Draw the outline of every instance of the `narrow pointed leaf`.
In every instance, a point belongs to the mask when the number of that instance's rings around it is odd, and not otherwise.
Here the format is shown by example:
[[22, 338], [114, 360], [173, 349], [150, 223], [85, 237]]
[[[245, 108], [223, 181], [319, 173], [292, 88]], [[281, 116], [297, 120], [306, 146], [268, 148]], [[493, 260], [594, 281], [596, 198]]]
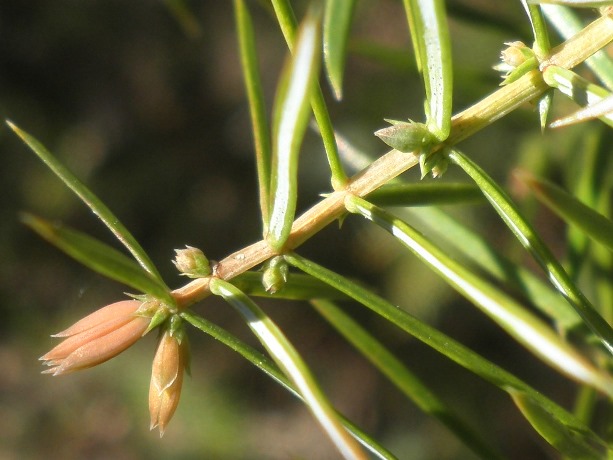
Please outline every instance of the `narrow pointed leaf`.
[[113, 233], [118, 240], [123, 244], [143, 268], [159, 281], [163, 284], [162, 279], [153, 263], [140, 245], [127, 229], [102, 201], [92, 192], [71, 172], [63, 165], [35, 138], [19, 128], [11, 122], [7, 121], [8, 125], [57, 176], [92, 210]]
[[181, 317], [193, 326], [211, 336], [231, 349], [235, 351], [248, 360], [282, 386], [294, 396], [301, 399], [299, 392], [294, 387], [287, 377], [280, 371], [278, 367], [270, 358], [244, 342], [223, 328], [188, 310], [180, 313]]
[[526, 0], [530, 4], [547, 4], [564, 5], [572, 7], [576, 7], [595, 8], [603, 6], [613, 5], [613, 1], [609, 0]]
[[482, 458], [495, 459], [500, 457], [483, 437], [469, 426], [467, 422], [450, 408], [397, 358], [374, 337], [332, 302], [325, 300], [312, 300], [312, 304], [315, 308], [334, 328], [378, 369], [401, 391], [417, 405], [424, 412], [436, 418], [442, 423], [469, 447]]
[[526, 173], [522, 173], [517, 176], [535, 192], [537, 198], [545, 204], [563, 219], [581, 229], [589, 236], [600, 243], [613, 250], [613, 222], [594, 210], [582, 203], [573, 196], [561, 188], [552, 183], [545, 180], [534, 177]]
[[449, 135], [451, 123], [452, 99], [452, 71], [451, 48], [445, 9], [443, 0], [404, 0], [405, 9], [407, 13], [414, 49], [418, 62], [418, 66], [423, 76], [426, 95], [427, 124], [430, 131], [440, 141], [444, 141]]
[[544, 313], [555, 321], [557, 330], [567, 331], [581, 323], [581, 318], [563, 297], [531, 272], [517, 265], [501, 255], [497, 250], [480, 236], [463, 225], [442, 211], [433, 207], [413, 208], [409, 213], [427, 225], [429, 234], [434, 233], [461, 256], [459, 260], [471, 261], [489, 274], [505, 283], [505, 285], [515, 288]]
[[566, 117], [559, 119], [549, 125], [552, 128], [556, 128], [570, 125], [598, 118], [605, 118], [613, 122], [613, 94], [610, 94], [599, 101], [583, 108]]
[[302, 396], [310, 410], [339, 451], [347, 459], [366, 459], [365, 455], [359, 445], [348, 434], [342, 425], [335, 411], [325, 397], [308, 368], [293, 346], [267, 315], [248, 297], [241, 291], [230, 283], [214, 277], [210, 283], [210, 289], [213, 294], [221, 296], [241, 314], [251, 329], [261, 342], [283, 372], [295, 386]]
[[346, 278], [296, 254], [285, 254], [286, 261], [303, 271], [328, 283], [346, 294], [411, 335], [455, 362], [506, 392], [519, 391], [529, 395], [533, 401], [562, 423], [586, 439], [595, 440], [604, 449], [607, 445], [597, 435], [570, 413], [507, 371], [482, 357], [438, 330], [422, 322], [413, 316]]
[[275, 111], [273, 131], [273, 159], [271, 192], [273, 197], [269, 228], [268, 240], [275, 249], [280, 250], [287, 240], [295, 215], [297, 195], [297, 179], [298, 157], [302, 141], [309, 119], [309, 100], [317, 80], [319, 66], [320, 38], [319, 16], [311, 11], [307, 16], [300, 30], [294, 52], [282, 74], [275, 103]]
[[582, 318], [585, 323], [601, 340], [607, 349], [613, 354], [613, 329], [594, 308], [582, 292], [577, 288], [554, 256], [529, 223], [523, 218], [515, 205], [501, 188], [479, 167], [468, 158], [457, 150], [449, 151], [449, 159], [463, 169], [475, 182], [481, 189], [488, 200], [519, 241], [541, 266], [556, 289], [561, 292]]
[[[331, 172], [332, 180], [332, 185], [335, 190], [345, 185], [348, 179], [341, 163], [333, 128], [328, 110], [319, 83], [317, 83], [313, 91], [311, 102], [312, 109], [320, 132], [326, 153]], [[297, 22], [291, 5], [289, 0], [271, 0], [278, 22], [289, 49], [293, 54], [295, 46], [295, 38], [297, 31]]]
[[248, 295], [263, 297], [283, 299], [302, 300], [319, 299], [342, 300], [347, 300], [347, 297], [343, 294], [317, 279], [303, 274], [290, 273], [282, 289], [272, 294], [265, 290], [262, 283], [262, 272], [247, 271], [232, 279], [232, 284]]
[[65, 226], [55, 225], [43, 219], [30, 214], [23, 214], [21, 218], [23, 222], [42, 237], [76, 260], [92, 270], [114, 280], [173, 305], [174, 301], [167, 287], [161, 283], [128, 257], [111, 247], [83, 233]]
[[539, 120], [542, 133], [544, 131], [547, 125], [548, 118], [552, 103], [553, 99], [553, 90], [546, 91], [539, 99], [538, 104]]
[[255, 47], [255, 40], [250, 13], [243, 0], [235, 0], [235, 13], [241, 61], [249, 105], [257, 164], [260, 207], [264, 230], [264, 236], [268, 230], [270, 206], [270, 193], [272, 148], [260, 76], [257, 64], [258, 60]]
[[550, 43], [547, 29], [542, 12], [539, 6], [533, 4], [529, 1], [525, 0], [521, 0], [530, 20], [531, 25], [534, 37], [534, 50], [538, 58], [544, 58], [549, 53], [550, 47]]
[[[596, 189], [602, 186], [602, 174], [607, 168], [601, 168], [603, 158], [599, 153], [600, 135], [595, 132], [600, 130], [601, 126], [593, 124], [583, 131], [580, 144], [575, 149], [581, 152], [580, 168], [570, 166], [567, 171], [572, 172], [572, 193], [576, 198], [589, 206], [594, 206]], [[585, 256], [590, 250], [590, 238], [575, 226], [569, 225], [566, 229], [566, 265], [569, 275], [577, 279], [582, 269], [590, 261]], [[516, 169], [514, 173], [518, 180], [522, 180], [522, 169]], [[543, 171], [543, 169], [533, 168], [527, 165], [526, 170]], [[602, 308], [598, 309], [602, 312]]]
[[271, 0], [271, 3], [274, 9], [277, 20], [286, 42], [290, 51], [293, 51], [297, 28], [297, 21], [293, 9], [289, 0]]
[[327, 75], [337, 100], [342, 99], [342, 87], [348, 38], [355, 4], [355, 0], [327, 0], [324, 14], [323, 37], [324, 63]]
[[[610, 96], [610, 92], [603, 88], [590, 82], [571, 71], [557, 66], [548, 66], [543, 72], [543, 78], [547, 84], [559, 90], [564, 94], [572, 99], [578, 104], [584, 106], [589, 106], [594, 105]], [[599, 119], [610, 126], [613, 126], [613, 114], [605, 114]]]
[[613, 397], [613, 381], [595, 367], [536, 316], [513, 300], [499, 289], [478, 276], [450, 257], [413, 228], [395, 216], [354, 195], [346, 200], [347, 209], [351, 212], [359, 214], [386, 230], [394, 236], [455, 289], [494, 321], [511, 336], [545, 363], [565, 375], [577, 381], [594, 387]]
[[[245, 343], [221, 327], [189, 311], [185, 311], [180, 314], [182, 318], [196, 328], [211, 336], [245, 358], [275, 381], [294, 396], [304, 402], [304, 400], [298, 391], [288, 378], [284, 375], [276, 364], [272, 360], [249, 345]], [[383, 460], [394, 460], [396, 457], [379, 444], [372, 438], [355, 425], [340, 413], [338, 415], [346, 429], [366, 448], [375, 456]]]
[[[559, 33], [563, 39], [567, 40], [578, 33], [583, 29], [584, 24], [575, 11], [570, 8], [564, 6], [548, 4], [542, 4], [541, 8], [545, 17]], [[585, 63], [608, 89], [613, 91], [613, 59], [603, 50], [599, 50], [586, 60]]]
[[471, 184], [461, 183], [442, 183], [420, 182], [418, 183], [402, 183], [385, 185], [368, 195], [368, 200], [380, 206], [423, 206], [440, 205], [459, 204], [479, 202], [485, 200], [479, 188]]
[[606, 455], [607, 451], [598, 445], [598, 439], [592, 439], [584, 433], [578, 433], [560, 421], [539, 404], [534, 402], [530, 396], [522, 392], [511, 391], [511, 395], [513, 400], [524, 416], [539, 433], [545, 439], [562, 454], [570, 459], [577, 460], [600, 460], [604, 458], [611, 458]]

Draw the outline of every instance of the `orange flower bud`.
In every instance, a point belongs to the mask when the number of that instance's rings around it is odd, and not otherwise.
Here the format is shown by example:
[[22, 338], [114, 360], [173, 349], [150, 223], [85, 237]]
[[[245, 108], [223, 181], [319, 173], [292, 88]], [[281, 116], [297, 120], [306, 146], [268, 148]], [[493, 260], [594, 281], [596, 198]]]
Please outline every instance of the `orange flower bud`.
[[58, 337], [65, 337], [64, 341], [40, 358], [46, 365], [54, 367], [42, 372], [59, 375], [95, 366], [117, 355], [135, 343], [145, 333], [151, 319], [136, 314], [143, 302], [136, 300], [127, 300], [114, 303], [96, 311], [82, 319], [67, 329], [53, 336]]
[[166, 427], [178, 406], [186, 363], [186, 338], [182, 337], [181, 331], [173, 335], [168, 328], [162, 335], [153, 361], [149, 397], [149, 405], [151, 421], [150, 429], [158, 428], [162, 437]]

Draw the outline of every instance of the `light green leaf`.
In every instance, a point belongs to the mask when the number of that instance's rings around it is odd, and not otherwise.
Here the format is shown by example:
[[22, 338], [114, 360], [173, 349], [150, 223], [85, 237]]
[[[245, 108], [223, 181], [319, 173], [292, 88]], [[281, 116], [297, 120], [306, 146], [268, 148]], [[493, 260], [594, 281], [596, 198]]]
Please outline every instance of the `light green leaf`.
[[[189, 311], [184, 311], [179, 315], [193, 326], [198, 329], [211, 336], [242, 356], [270, 377], [295, 397], [303, 401], [304, 400], [298, 391], [290, 381], [279, 369], [277, 365], [266, 356], [242, 341], [221, 327]], [[385, 460], [394, 460], [396, 457], [379, 444], [373, 439], [341, 414], [338, 415], [346, 429], [366, 448], [378, 458]]]
[[426, 97], [427, 125], [430, 132], [440, 141], [444, 141], [449, 135], [451, 123], [452, 101], [452, 64], [450, 40], [444, 4], [444, 0], [404, 0], [405, 9], [407, 14], [413, 44], [419, 68], [424, 78]]
[[174, 300], [166, 286], [161, 283], [128, 257], [111, 247], [85, 234], [65, 226], [55, 225], [43, 219], [30, 214], [22, 214], [21, 221], [42, 237], [79, 262], [94, 271], [137, 290], [150, 295], [165, 302], [169, 305], [174, 305]]
[[566, 426], [590, 440], [594, 439], [603, 447], [607, 445], [584, 424], [578, 420], [564, 409], [510, 373], [479, 355], [438, 330], [426, 324], [380, 297], [342, 276], [296, 254], [285, 254], [286, 260], [292, 265], [338, 289], [424, 343], [463, 367], [508, 393], [520, 391], [530, 396], [533, 400], [537, 404]]
[[516, 405], [520, 410], [524, 416], [539, 433], [550, 444], [569, 459], [578, 460], [600, 460], [607, 457], [606, 452], [612, 452], [602, 448], [602, 446], [598, 446], [599, 440], [590, 436], [589, 432], [577, 432], [573, 428], [566, 425], [533, 400], [529, 395], [522, 392], [511, 391], [510, 393]]
[[[557, 89], [580, 105], [592, 106], [609, 97], [611, 93], [605, 89], [588, 81], [571, 71], [558, 66], [552, 65], [543, 70], [543, 79], [548, 85]], [[605, 114], [599, 119], [610, 126], [613, 126], [613, 114]]]
[[[568, 176], [564, 182], [570, 186], [569, 193], [582, 203], [607, 217], [610, 217], [610, 195], [612, 178], [609, 173], [611, 164], [610, 153], [607, 140], [611, 132], [600, 124], [591, 124], [584, 127], [581, 131], [578, 143], [573, 149], [576, 153], [573, 163], [567, 165]], [[575, 225], [568, 225], [566, 229], [567, 251], [567, 265], [569, 274], [575, 279], [582, 279], [589, 270], [590, 287], [595, 295], [594, 301], [603, 317], [611, 324], [613, 316], [613, 285], [610, 280], [613, 272], [613, 253], [605, 246], [593, 241], [585, 232]]]
[[[572, 9], [564, 6], [548, 4], [542, 4], [541, 8], [546, 18], [566, 41], [581, 31], [584, 27], [584, 23]], [[613, 59], [603, 50], [599, 50], [586, 60], [585, 63], [609, 90], [613, 90]]]
[[522, 3], [529, 17], [535, 41], [534, 44], [534, 50], [538, 58], [542, 59], [549, 53], [550, 47], [550, 43], [547, 29], [540, 7], [531, 3], [529, 0], [521, 0]]
[[572, 7], [576, 7], [595, 8], [603, 6], [613, 5], [613, 1], [609, 0], [526, 0], [530, 4], [545, 4], [566, 5]]
[[528, 173], [516, 173], [518, 177], [534, 191], [537, 198], [545, 204], [563, 219], [579, 228], [592, 238], [612, 250], [613, 250], [613, 222], [594, 210], [582, 203], [573, 196], [561, 188], [550, 182], [543, 179], [536, 178]]
[[[319, 83], [317, 83], [312, 95], [311, 104], [313, 111], [323, 142], [331, 172], [331, 180], [333, 188], [336, 190], [345, 186], [348, 179], [341, 163], [335, 138], [334, 131], [323, 95]], [[295, 45], [295, 39], [297, 28], [297, 24], [292, 7], [288, 0], [271, 0], [277, 19], [289, 49], [293, 54]]]
[[344, 72], [347, 44], [353, 14], [355, 5], [355, 0], [327, 0], [324, 14], [323, 37], [323, 42], [324, 62], [327, 75], [337, 100], [342, 100], [342, 84]]
[[350, 437], [338, 418], [337, 414], [322, 392], [307, 366], [292, 345], [276, 325], [254, 302], [241, 291], [230, 283], [218, 278], [212, 278], [210, 282], [210, 289], [213, 294], [221, 296], [241, 314], [253, 332], [264, 346], [280, 368], [293, 384], [301, 395], [309, 408], [326, 433], [342, 455], [347, 459], [366, 459], [365, 455], [359, 445]]
[[250, 13], [243, 0], [234, 0], [237, 32], [239, 43], [241, 62], [249, 104], [252, 128], [254, 139], [258, 177], [260, 209], [263, 223], [263, 233], [265, 236], [268, 231], [270, 204], [271, 167], [272, 149], [261, 81], [257, 64], [258, 60], [255, 45], [255, 40]]
[[410, 214], [426, 224], [430, 234], [434, 233], [462, 256], [461, 260], [472, 261], [487, 272], [507, 285], [516, 289], [520, 292], [537, 307], [556, 322], [556, 328], [563, 331], [571, 329], [581, 323], [581, 318], [563, 297], [529, 271], [521, 267], [504, 257], [478, 234], [470, 230], [442, 211], [433, 207], [411, 208]]
[[303, 22], [292, 57], [286, 65], [281, 77], [275, 103], [273, 131], [273, 159], [271, 191], [273, 197], [269, 228], [268, 241], [275, 250], [281, 250], [289, 235], [295, 214], [297, 195], [297, 179], [298, 157], [302, 141], [309, 119], [309, 100], [317, 81], [319, 65], [320, 37], [319, 15], [311, 10]]
[[368, 200], [380, 206], [420, 206], [443, 205], [471, 203], [483, 201], [484, 197], [479, 188], [471, 184], [463, 183], [450, 183], [420, 182], [418, 183], [402, 183], [385, 185], [368, 195]]
[[547, 125], [548, 118], [554, 95], [553, 90], [549, 90], [544, 93], [538, 100], [537, 106], [538, 104], [539, 120], [542, 133]]
[[467, 157], [455, 149], [449, 152], [449, 159], [463, 169], [475, 182], [481, 189], [488, 200], [519, 241], [541, 266], [556, 289], [561, 292], [582, 318], [586, 325], [598, 336], [609, 351], [613, 354], [613, 329], [594, 308], [582, 292], [576, 287], [560, 264], [532, 227], [521, 215], [516, 206], [499, 186], [479, 167]]
[[482, 458], [495, 459], [500, 457], [483, 437], [469, 426], [460, 416], [453, 411], [425, 384], [416, 376], [397, 358], [376, 339], [332, 302], [324, 300], [312, 300], [312, 304], [318, 312], [379, 370], [401, 391], [408, 397], [424, 412], [436, 418], [454, 433], [470, 448]]
[[288, 274], [287, 279], [282, 289], [272, 294], [266, 291], [263, 286], [262, 279], [263, 273], [259, 272], [247, 271], [232, 279], [232, 283], [242, 291], [249, 295], [272, 298], [299, 300], [319, 299], [346, 300], [346, 296], [335, 289], [317, 279], [307, 275], [292, 273]]
[[605, 118], [613, 122], [613, 94], [610, 94], [599, 101], [583, 108], [566, 117], [557, 120], [550, 124], [551, 129], [570, 125], [598, 118]]
[[92, 210], [113, 233], [118, 240], [123, 244], [143, 268], [159, 281], [163, 285], [164, 283], [155, 266], [140, 245], [127, 229], [102, 201], [92, 192], [71, 172], [63, 165], [35, 138], [19, 128], [11, 122], [7, 121], [8, 125], [57, 176]]
[[297, 26], [297, 21], [293, 10], [289, 0], [271, 0], [271, 3], [274, 9], [276, 17], [283, 35], [290, 51], [293, 51]]
[[511, 336], [545, 363], [570, 378], [598, 389], [609, 396], [613, 396], [613, 381], [605, 374], [601, 372], [542, 321], [499, 289], [480, 277], [463, 265], [450, 257], [413, 228], [395, 216], [358, 197], [352, 196], [345, 201], [348, 212], [359, 214], [383, 228], [394, 236], [455, 289], [494, 321]]

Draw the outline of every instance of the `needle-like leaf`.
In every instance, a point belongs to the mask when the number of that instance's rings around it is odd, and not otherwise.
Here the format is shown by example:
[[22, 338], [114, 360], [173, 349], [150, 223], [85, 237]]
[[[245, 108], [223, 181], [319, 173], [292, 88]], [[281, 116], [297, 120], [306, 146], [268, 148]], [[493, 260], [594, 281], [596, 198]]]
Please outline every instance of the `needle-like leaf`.
[[585, 296], [572, 281], [561, 265], [531, 226], [523, 217], [516, 206], [501, 188], [478, 166], [462, 153], [456, 150], [451, 150], [448, 155], [450, 160], [462, 168], [475, 182], [481, 189], [488, 200], [519, 241], [541, 266], [549, 278], [554, 287], [565, 297], [582, 318], [585, 323], [600, 339], [607, 349], [613, 354], [613, 330], [591, 304]]
[[272, 294], [265, 289], [262, 282], [263, 272], [247, 271], [232, 279], [232, 283], [242, 291], [249, 295], [264, 297], [281, 299], [304, 300], [316, 299], [347, 300], [347, 297], [343, 294], [317, 279], [307, 275], [294, 273], [290, 273], [281, 289]]
[[210, 283], [211, 292], [222, 297], [239, 312], [283, 372], [290, 380], [296, 388], [313, 414], [339, 451], [347, 459], [366, 459], [365, 455], [360, 447], [348, 433], [342, 425], [335, 411], [325, 397], [308, 368], [293, 346], [272, 320], [248, 297], [241, 291], [230, 283], [218, 278], [213, 278]]
[[535, 196], [566, 221], [576, 226], [585, 232], [589, 236], [600, 243], [613, 250], [613, 222], [594, 210], [582, 203], [573, 196], [561, 188], [546, 180], [537, 178], [525, 172], [517, 172], [516, 175], [535, 192]]
[[427, 182], [423, 182], [416, 183], [402, 183], [385, 185], [368, 195], [368, 200], [380, 206], [424, 206], [458, 204], [470, 203], [484, 201], [483, 195], [479, 189], [472, 184], [462, 183], [449, 183]]
[[257, 165], [260, 206], [263, 225], [263, 232], [265, 236], [268, 230], [270, 207], [270, 193], [272, 149], [262, 87], [259, 72], [257, 65], [258, 61], [255, 46], [255, 39], [251, 19], [248, 8], [244, 5], [244, 0], [235, 0], [234, 4], [241, 60], [250, 111]]
[[452, 100], [452, 68], [451, 47], [445, 9], [443, 0], [404, 0], [405, 9], [407, 13], [412, 40], [419, 68], [423, 76], [426, 95], [426, 114], [428, 130], [440, 141], [444, 141], [449, 135], [451, 122]]
[[520, 392], [529, 396], [533, 402], [549, 413], [566, 430], [604, 453], [607, 449], [606, 443], [587, 426], [565, 410], [512, 374], [482, 357], [438, 330], [420, 321], [408, 313], [344, 277], [294, 253], [285, 255], [286, 261], [303, 271], [326, 282], [345, 293], [398, 327], [472, 372], [500, 388], [511, 395]]
[[55, 225], [39, 217], [25, 213], [20, 217], [23, 222], [42, 237], [76, 260], [92, 270], [126, 285], [164, 301], [170, 305], [174, 305], [174, 300], [166, 286], [147, 272], [130, 258], [111, 247], [83, 233], [65, 226]]
[[514, 288], [521, 293], [534, 305], [554, 321], [558, 330], [567, 331], [581, 324], [581, 318], [562, 296], [530, 271], [517, 265], [503, 255], [482, 237], [469, 229], [441, 210], [434, 207], [411, 208], [408, 212], [426, 225], [429, 234], [435, 234], [447, 245], [459, 253], [458, 259], [472, 262], [492, 276], [500, 280], [507, 286]]
[[281, 250], [289, 235], [295, 214], [297, 197], [297, 180], [298, 156], [310, 114], [309, 100], [317, 81], [319, 67], [320, 33], [319, 14], [312, 10], [307, 15], [301, 27], [293, 53], [282, 74], [277, 93], [275, 104], [273, 130], [273, 160], [271, 189], [272, 199], [272, 209], [270, 215], [269, 233], [267, 238], [272, 247]]
[[582, 436], [575, 432], [559, 420], [539, 404], [532, 399], [531, 396], [523, 392], [510, 391], [510, 393], [514, 402], [525, 417], [540, 435], [568, 459], [579, 460], [599, 460], [605, 458], [610, 458], [611, 452], [610, 449], [606, 454], [591, 443], [591, 439]]
[[532, 4], [545, 4], [564, 5], [572, 7], [576, 7], [595, 8], [603, 6], [613, 5], [613, 2], [610, 0], [527, 0], [527, 3]]
[[476, 453], [483, 458], [493, 459], [500, 458], [499, 454], [458, 414], [449, 407], [424, 383], [405, 366], [398, 358], [373, 336], [331, 301], [325, 300], [313, 300], [311, 303], [320, 314], [401, 391], [408, 397], [424, 412], [438, 419], [442, 423]]
[[[331, 172], [331, 181], [332, 185], [335, 190], [345, 185], [347, 181], [347, 176], [341, 163], [333, 128], [328, 110], [319, 83], [317, 83], [312, 95], [311, 104], [312, 108], [322, 139], [326, 153]], [[289, 49], [293, 54], [295, 47], [295, 38], [297, 31], [297, 22], [291, 5], [289, 0], [271, 0], [278, 22]]]
[[[553, 127], [569, 124], [568, 121], [573, 122], [577, 118], [581, 117], [585, 118], [585, 115], [592, 115], [593, 110], [591, 107], [596, 107], [596, 116], [603, 122], [610, 126], [613, 126], [613, 114], [609, 109], [610, 101], [606, 101], [612, 94], [605, 89], [588, 81], [571, 71], [557, 66], [548, 66], [543, 72], [543, 78], [547, 84], [557, 89], [580, 105], [586, 106], [586, 114], [573, 114], [566, 120], [561, 123], [559, 121], [552, 123]], [[605, 101], [603, 106], [599, 106], [601, 101]], [[601, 113], [597, 114], [600, 109]], [[583, 121], [579, 119], [576, 121]]]
[[551, 129], [570, 125], [598, 118], [605, 118], [613, 122], [613, 94], [610, 95], [591, 105], [585, 107], [568, 116], [557, 120], [550, 124]]
[[324, 14], [323, 37], [324, 62], [327, 75], [337, 100], [342, 99], [342, 85], [345, 66], [345, 61], [348, 38], [355, 4], [355, 0], [327, 0]]
[[[574, 10], [565, 6], [549, 4], [542, 4], [541, 9], [544, 15], [550, 23], [566, 41], [580, 32], [584, 26], [583, 22]], [[603, 50], [599, 50], [586, 60], [585, 63], [594, 73], [598, 78], [609, 90], [613, 90], [613, 59]]]
[[11, 122], [7, 121], [8, 125], [57, 176], [92, 210], [113, 233], [120, 242], [126, 247], [141, 266], [162, 284], [164, 283], [155, 266], [141, 246], [127, 229], [103, 202], [91, 191], [71, 172], [63, 165], [35, 138], [19, 128]]
[[[180, 314], [182, 318], [196, 328], [211, 336], [242, 356], [275, 381], [294, 396], [304, 402], [304, 400], [297, 389], [272, 360], [249, 345], [245, 343], [221, 327], [189, 311], [185, 311]], [[374, 455], [378, 458], [384, 460], [394, 460], [397, 458], [340, 413], [339, 412], [338, 416], [345, 427], [358, 441]]]
[[397, 217], [354, 195], [346, 200], [347, 209], [351, 212], [359, 214], [383, 228], [394, 236], [455, 289], [494, 321], [516, 340], [550, 366], [573, 379], [598, 389], [609, 396], [613, 396], [613, 381], [605, 374], [601, 372], [536, 316], [491, 284], [449, 256], [420, 233]]

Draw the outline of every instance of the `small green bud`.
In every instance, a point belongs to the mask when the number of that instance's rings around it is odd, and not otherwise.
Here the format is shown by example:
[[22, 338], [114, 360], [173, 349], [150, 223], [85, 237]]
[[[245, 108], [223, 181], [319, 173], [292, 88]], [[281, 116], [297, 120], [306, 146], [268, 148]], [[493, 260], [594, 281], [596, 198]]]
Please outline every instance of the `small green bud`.
[[419, 163], [421, 174], [422, 180], [430, 172], [433, 178], [440, 178], [446, 172], [449, 162], [446, 156], [440, 151], [430, 154], [426, 153], [422, 153], [419, 157]]
[[500, 86], [508, 84], [516, 80], [524, 74], [538, 66], [538, 60], [533, 50], [521, 41], [504, 43], [508, 46], [501, 53], [501, 62], [493, 68], [498, 71], [504, 72], [503, 77], [504, 79]]
[[392, 120], [386, 120], [393, 125], [379, 130], [373, 133], [391, 147], [402, 152], [412, 152], [420, 149], [432, 143], [433, 137], [424, 124], [412, 122], [404, 122]]
[[263, 286], [268, 293], [273, 294], [283, 288], [287, 280], [289, 268], [287, 264], [282, 256], [277, 256], [269, 260], [264, 266], [264, 271], [262, 281]]
[[176, 256], [173, 262], [181, 274], [193, 278], [205, 277], [211, 274], [210, 262], [200, 249], [188, 246], [186, 246], [186, 249], [175, 249]]
[[527, 60], [534, 56], [533, 50], [519, 40], [514, 42], [508, 42], [504, 44], [508, 47], [501, 52], [501, 61], [513, 68], [515, 68], [522, 64]]

